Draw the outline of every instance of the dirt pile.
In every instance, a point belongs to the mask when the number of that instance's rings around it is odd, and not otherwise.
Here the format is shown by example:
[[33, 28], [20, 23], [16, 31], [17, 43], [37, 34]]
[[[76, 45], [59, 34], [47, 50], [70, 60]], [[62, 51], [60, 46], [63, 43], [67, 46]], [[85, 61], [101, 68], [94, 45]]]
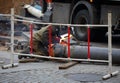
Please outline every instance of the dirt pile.
[[20, 14], [22, 7], [21, 8], [22, 3], [26, 3], [27, 4], [28, 3], [29, 4], [33, 2], [33, 0], [0, 0], [0, 13], [5, 14], [11, 13], [10, 12], [10, 8], [14, 7], [15, 8], [15, 12], [16, 14]]

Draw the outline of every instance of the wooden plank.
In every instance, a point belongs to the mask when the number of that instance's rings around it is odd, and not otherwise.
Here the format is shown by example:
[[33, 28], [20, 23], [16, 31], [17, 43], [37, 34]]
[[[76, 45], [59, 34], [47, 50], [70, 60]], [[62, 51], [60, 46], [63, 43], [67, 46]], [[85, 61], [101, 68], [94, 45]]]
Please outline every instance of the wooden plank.
[[79, 63], [80, 62], [75, 62], [71, 61], [71, 62], [66, 63], [59, 66], [59, 69], [66, 69], [71, 67]]
[[23, 63], [32, 62], [39, 62], [39, 59], [31, 59], [27, 58], [29, 59], [23, 59], [19, 60], [19, 63]]

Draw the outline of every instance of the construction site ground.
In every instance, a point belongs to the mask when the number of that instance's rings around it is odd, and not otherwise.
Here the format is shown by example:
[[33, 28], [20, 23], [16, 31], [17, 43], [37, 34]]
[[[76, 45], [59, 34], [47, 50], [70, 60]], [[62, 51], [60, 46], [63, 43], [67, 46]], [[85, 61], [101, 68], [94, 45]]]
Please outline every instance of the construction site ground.
[[[19, 63], [18, 67], [11, 68], [5, 69], [3, 69], [1, 68], [2, 66], [10, 63], [10, 55], [11, 55], [10, 51], [7, 51], [7, 48], [3, 47], [0, 47], [1, 51], [0, 52], [0, 61], [2, 61], [5, 63], [0, 63], [0, 79], [0, 83], [120, 83], [120, 73], [118, 73], [118, 75], [106, 80], [103, 80], [102, 77], [107, 74], [108, 74], [108, 65], [104, 63], [96, 63], [82, 62], [75, 65], [67, 69], [59, 69], [59, 66], [66, 63], [67, 62], [62, 62], [55, 60], [47, 60], [49, 61], [43, 60], [39, 60], [39, 62], [20, 63]], [[115, 65], [114, 63], [112, 70], [113, 72], [117, 70], [120, 71], [120, 65]], [[19, 62], [17, 55], [14, 55], [14, 61], [15, 63]], [[97, 78], [93, 77], [90, 76], [95, 74]], [[82, 77], [78, 75], [76, 74], [83, 74], [83, 76]], [[82, 78], [82, 81], [77, 80], [80, 79]], [[84, 76], [84, 74], [87, 74], [87, 76]], [[72, 79], [72, 74], [73, 76], [74, 79]], [[92, 80], [88, 79], [91, 78]], [[74, 76], [75, 75], [77, 76]], [[94, 79], [96, 80], [93, 80]]]

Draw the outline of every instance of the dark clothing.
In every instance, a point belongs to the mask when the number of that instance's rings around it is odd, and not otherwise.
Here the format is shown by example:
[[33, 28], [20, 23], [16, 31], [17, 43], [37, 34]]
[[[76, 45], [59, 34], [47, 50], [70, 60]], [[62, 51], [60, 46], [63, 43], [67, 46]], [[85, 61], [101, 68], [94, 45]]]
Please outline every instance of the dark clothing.
[[[43, 27], [39, 30], [33, 34], [33, 41], [32, 42], [33, 46], [32, 44], [33, 48], [32, 51], [33, 49], [33, 54], [45, 56], [48, 56], [49, 54], [48, 49], [49, 45], [48, 47], [49, 43], [49, 27], [51, 27], [51, 34], [52, 38], [51, 36], [52, 40], [51, 38], [52, 42], [51, 40], [52, 44], [59, 43], [60, 38], [59, 37], [58, 35], [57, 37], [58, 32], [57, 32], [55, 27], [52, 27], [51, 25], [47, 25], [49, 26]], [[28, 54], [29, 54], [31, 49], [30, 50], [30, 46], [29, 45], [26, 49], [21, 52], [21, 53]], [[20, 56], [18, 57], [20, 60], [23, 56], [18, 55]], [[25, 55], [24, 59], [26, 57]]]
[[34, 40], [33, 41], [33, 50], [35, 54], [39, 55], [48, 56], [48, 52], [47, 47], [44, 47], [46, 46], [42, 44], [42, 42]]
[[[54, 29], [51, 25], [47, 25], [49, 26], [43, 27], [39, 30], [33, 34], [33, 42], [32, 40], [33, 46], [32, 44], [33, 48], [33, 53], [37, 55], [49, 56], [47, 55], [49, 55], [48, 51], [49, 39], [49, 27], [51, 27], [51, 34], [52, 38], [51, 36], [52, 40], [51, 38], [52, 42], [51, 40], [52, 44], [55, 43], [59, 43], [59, 37], [58, 39], [57, 34], [55, 28], [54, 26]], [[27, 48], [23, 51], [20, 53], [30, 53], [30, 48], [29, 47]]]
[[38, 31], [35, 33], [34, 32], [33, 39], [33, 49], [35, 53], [36, 54], [45, 56], [46, 54], [46, 56], [50, 54], [48, 52], [49, 38], [49, 29], [51, 26], [51, 31], [52, 41], [50, 42], [55, 43], [59, 43], [55, 41], [58, 41], [56, 38], [57, 35], [55, 27], [54, 28], [50, 25], [49, 25], [45, 27], [43, 27]]

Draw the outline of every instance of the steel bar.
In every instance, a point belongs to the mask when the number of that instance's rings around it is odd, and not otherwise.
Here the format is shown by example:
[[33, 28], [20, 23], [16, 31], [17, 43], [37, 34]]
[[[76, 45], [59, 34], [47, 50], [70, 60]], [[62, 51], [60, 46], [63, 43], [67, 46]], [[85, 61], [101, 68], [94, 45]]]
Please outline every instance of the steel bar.
[[66, 26], [73, 26], [71, 27], [75, 26], [73, 27], [77, 26], [75, 27], [79, 26], [78, 27], [82, 26], [86, 27], [90, 26], [88, 27], [108, 27], [108, 25], [95, 25], [89, 24], [85, 25], [79, 24], [68, 24], [56, 23], [46, 23], [40, 22], [30, 21], [26, 20], [14, 19], [14, 21], [18, 21], [25, 22], [38, 24], [49, 25], [49, 24], [52, 25], [56, 25], [61, 26], [59, 25]]
[[33, 53], [33, 24], [30, 24], [30, 53]]
[[88, 36], [88, 57], [86, 58], [90, 59], [90, 27], [87, 28]]
[[11, 64], [15, 63], [14, 62], [14, 57], [13, 52], [14, 54], [14, 8], [11, 8]]
[[67, 45], [68, 49], [67, 47], [68, 51], [68, 56], [66, 57], [70, 58], [70, 26], [68, 26], [68, 47]]
[[112, 73], [112, 31], [111, 28], [112, 30], [112, 26], [111, 23], [112, 25], [111, 19], [111, 15], [112, 17], [111, 13], [108, 13], [108, 26], [109, 24], [108, 29], [108, 54], [109, 66], [109, 73]]
[[0, 16], [9, 16], [10, 18], [11, 14], [0, 14]]
[[14, 55], [16, 55], [21, 56], [19, 55], [32, 57], [43, 58], [52, 59], [61, 60], [65, 60], [76, 61], [80, 61], [93, 62], [103, 62], [108, 63], [108, 61], [106, 60], [99, 60], [87, 59], [81, 59], [69, 58], [65, 58], [55, 57], [45, 56], [32, 54], [26, 54], [18, 53], [14, 53]]
[[49, 49], [48, 47], [49, 52], [49, 56], [52, 56], [51, 51], [52, 53], [51, 49], [52, 51], [52, 45], [51, 47], [52, 41], [52, 26], [50, 26], [49, 29], [49, 35], [48, 33], [49, 39]]

